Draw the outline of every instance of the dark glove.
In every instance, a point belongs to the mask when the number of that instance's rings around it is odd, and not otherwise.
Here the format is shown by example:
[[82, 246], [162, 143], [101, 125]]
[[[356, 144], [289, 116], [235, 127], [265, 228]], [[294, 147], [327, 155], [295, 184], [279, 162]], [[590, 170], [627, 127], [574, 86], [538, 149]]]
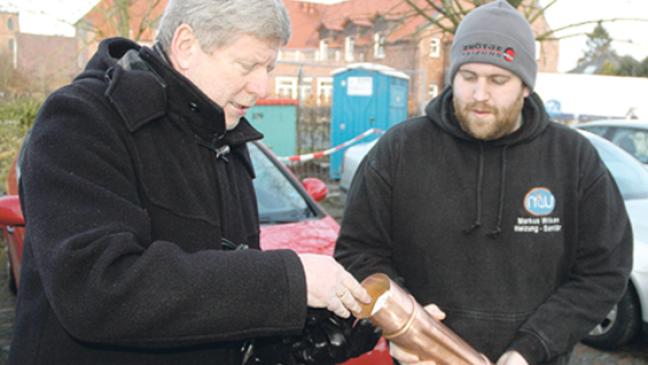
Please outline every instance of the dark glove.
[[331, 365], [343, 362], [350, 358], [359, 356], [373, 349], [380, 338], [381, 334], [380, 330], [372, 326], [368, 319], [356, 320], [352, 317], [345, 319], [340, 317], [325, 309], [309, 309], [305, 327], [301, 335], [283, 337], [279, 339], [257, 341], [255, 354], [256, 360], [253, 364], [272, 365], [282, 364], [289, 365]]

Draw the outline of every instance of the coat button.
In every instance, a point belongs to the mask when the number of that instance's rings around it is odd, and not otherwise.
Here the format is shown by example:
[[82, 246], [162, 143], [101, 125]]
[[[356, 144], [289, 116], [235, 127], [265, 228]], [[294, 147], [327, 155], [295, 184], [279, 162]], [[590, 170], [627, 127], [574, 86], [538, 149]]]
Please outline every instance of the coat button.
[[191, 111], [196, 112], [196, 113], [200, 111], [197, 103], [193, 102], [189, 102], [189, 104], [188, 104]]

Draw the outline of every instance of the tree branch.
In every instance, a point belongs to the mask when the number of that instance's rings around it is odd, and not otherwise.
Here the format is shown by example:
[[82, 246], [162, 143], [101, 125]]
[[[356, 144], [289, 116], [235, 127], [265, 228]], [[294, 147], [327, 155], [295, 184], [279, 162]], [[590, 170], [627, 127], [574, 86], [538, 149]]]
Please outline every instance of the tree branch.
[[553, 36], [557, 33], [565, 30], [574, 28], [586, 25], [598, 23], [605, 23], [623, 21], [637, 21], [648, 22], [648, 19], [636, 18], [609, 18], [607, 19], [597, 19], [591, 20], [570, 24], [549, 30], [543, 33], [536, 36], [536, 40], [541, 41], [550, 40], [554, 40], [566, 38], [562, 36]]
[[[416, 3], [415, 5], [415, 0], [404, 0], [411, 8], [415, 10], [415, 13], [424, 17], [428, 21], [438, 27], [444, 32], [450, 33], [454, 33], [455, 27], [448, 27], [440, 22], [439, 19], [443, 19], [442, 17], [438, 17], [434, 18], [427, 14], [424, 9], [420, 8]], [[446, 17], [444, 18], [448, 18], [447, 12], [439, 7], [439, 6], [433, 3], [434, 0], [426, 0], [429, 5], [436, 10], [441, 9], [440, 13]]]

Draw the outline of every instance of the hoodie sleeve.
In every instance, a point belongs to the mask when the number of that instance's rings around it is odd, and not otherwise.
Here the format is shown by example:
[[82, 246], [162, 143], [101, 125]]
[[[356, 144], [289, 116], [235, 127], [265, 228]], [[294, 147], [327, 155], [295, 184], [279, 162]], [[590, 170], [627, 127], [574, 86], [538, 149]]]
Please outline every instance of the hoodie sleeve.
[[392, 265], [391, 217], [392, 181], [390, 172], [394, 163], [389, 159], [396, 154], [390, 153], [391, 146], [387, 144], [389, 140], [387, 135], [382, 137], [379, 141], [363, 160], [357, 170], [347, 195], [347, 199], [339, 237], [336, 245], [335, 258], [350, 272], [358, 279], [361, 280], [372, 274], [380, 272], [386, 274], [394, 280], [402, 282]]
[[633, 237], [630, 223], [623, 200], [616, 184], [610, 174], [594, 151], [589, 151], [589, 157], [583, 167], [581, 175], [581, 195], [578, 203], [578, 250], [568, 280], [551, 295], [520, 328], [509, 348], [522, 354], [530, 364], [542, 363], [567, 352], [601, 321], [622, 296], [625, 291], [632, 265], [632, 253]]

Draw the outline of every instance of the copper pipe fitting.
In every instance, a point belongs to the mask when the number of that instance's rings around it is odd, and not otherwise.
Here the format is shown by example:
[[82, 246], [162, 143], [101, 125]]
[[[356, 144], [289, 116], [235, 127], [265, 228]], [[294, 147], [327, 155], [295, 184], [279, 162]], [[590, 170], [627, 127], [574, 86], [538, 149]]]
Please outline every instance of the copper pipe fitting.
[[369, 318], [372, 324], [382, 329], [384, 337], [407, 351], [418, 355], [421, 360], [433, 360], [439, 365], [492, 365], [488, 358], [474, 349], [454, 332], [427, 313], [424, 309], [413, 297], [384, 274], [378, 273], [368, 277], [360, 283], [368, 292], [372, 298], [371, 303], [362, 305], [361, 313], [355, 315], [360, 318]]

